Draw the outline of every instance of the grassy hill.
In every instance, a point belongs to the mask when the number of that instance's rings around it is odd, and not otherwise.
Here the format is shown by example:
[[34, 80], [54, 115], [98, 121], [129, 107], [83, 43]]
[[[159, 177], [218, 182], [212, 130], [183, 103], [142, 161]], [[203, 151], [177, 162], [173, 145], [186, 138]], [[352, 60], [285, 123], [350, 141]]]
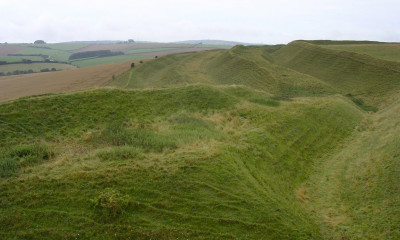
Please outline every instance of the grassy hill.
[[216, 50], [164, 56], [141, 64], [117, 77], [110, 84], [113, 88], [102, 88], [71, 93], [41, 95], [0, 103], [0, 239], [396, 239], [400, 237], [399, 160], [398, 148], [400, 101], [397, 82], [398, 64], [368, 56], [323, 48], [306, 42], [294, 42], [285, 46], [237, 46], [229, 50]]
[[249, 47], [237, 46], [230, 50], [219, 50], [180, 54], [166, 56], [139, 66], [118, 77], [109, 85], [128, 88], [143, 88], [158, 87], [179, 86], [189, 84], [236, 85], [242, 85], [261, 90], [272, 94], [276, 94], [285, 96], [318, 95], [330, 93], [336, 91], [327, 84], [313, 77], [275, 65], [271, 64], [268, 59], [268, 52], [269, 48], [259, 47]]
[[384, 107], [391, 103], [391, 96], [399, 90], [400, 82], [400, 64], [395, 62], [381, 60], [370, 56], [351, 52], [333, 50], [324, 48], [308, 43], [300, 41], [295, 41], [276, 51], [272, 54], [275, 63], [312, 76], [317, 78], [329, 84], [337, 89], [342, 93], [351, 95], [363, 101], [366, 105], [370, 105], [378, 107]]
[[385, 60], [390, 61], [400, 62], [400, 44], [355, 44], [353, 45], [329, 45], [323, 46], [326, 48], [344, 51], [355, 52], [357, 53], [369, 55], [373, 57]]
[[342, 97], [316, 98], [302, 98], [287, 102], [272, 100], [267, 95], [242, 87], [222, 87], [189, 86], [160, 90], [97, 90], [72, 94], [33, 97], [1, 104], [1, 185], [2, 213], [0, 234], [4, 238], [34, 238], [40, 236], [55, 238], [87, 237], [94, 238], [135, 236], [142, 238], [253, 238], [275, 239], [283, 237], [289, 239], [320, 238], [316, 218], [308, 214], [296, 197], [296, 191], [309, 175], [316, 157], [328, 153], [343, 139], [350, 134], [361, 119], [361, 112], [350, 102]]
[[399, 190], [400, 178], [399, 139], [400, 130], [398, 122], [400, 111], [400, 101], [396, 102], [379, 113], [366, 115], [351, 137], [343, 143], [342, 147], [335, 153], [325, 158], [324, 162], [311, 179], [309, 186], [310, 194], [309, 208], [321, 213], [321, 224], [324, 234], [334, 239], [396, 239], [400, 238], [399, 228], [400, 224], [400, 199]]

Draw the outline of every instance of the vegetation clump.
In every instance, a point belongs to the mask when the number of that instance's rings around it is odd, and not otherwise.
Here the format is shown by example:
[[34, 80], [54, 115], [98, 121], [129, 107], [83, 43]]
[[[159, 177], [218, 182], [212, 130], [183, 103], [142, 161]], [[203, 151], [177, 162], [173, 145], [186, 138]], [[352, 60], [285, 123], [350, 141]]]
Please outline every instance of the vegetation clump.
[[102, 219], [107, 221], [115, 219], [123, 213], [124, 209], [128, 206], [129, 202], [129, 198], [123, 195], [117, 190], [109, 188], [106, 188], [104, 191], [100, 192], [98, 196], [92, 199], [91, 198], [91, 203], [96, 212], [102, 217]]
[[109, 124], [98, 134], [94, 134], [93, 138], [95, 142], [104, 143], [110, 144], [116, 146], [132, 146], [145, 149], [146, 150], [163, 151], [161, 150], [169, 148], [171, 149], [176, 148], [176, 144], [170, 139], [161, 135], [155, 133], [149, 130], [143, 128], [129, 129], [125, 127], [123, 123], [118, 122], [114, 122]]
[[47, 146], [43, 144], [37, 144], [25, 145], [18, 145], [13, 147], [7, 148], [0, 148], [0, 177], [6, 177], [11, 175], [21, 168], [39, 163], [50, 159], [54, 156], [54, 152]]

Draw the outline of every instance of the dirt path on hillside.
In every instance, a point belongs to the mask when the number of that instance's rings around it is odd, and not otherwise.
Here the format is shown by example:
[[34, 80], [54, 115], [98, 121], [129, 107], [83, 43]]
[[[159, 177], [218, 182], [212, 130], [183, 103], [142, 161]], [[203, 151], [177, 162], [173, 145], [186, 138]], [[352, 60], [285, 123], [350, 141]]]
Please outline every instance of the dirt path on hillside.
[[0, 77], [0, 102], [16, 99], [20, 97], [42, 94], [49, 93], [54, 93], [67, 92], [91, 88], [104, 86], [111, 80], [113, 75], [116, 76], [128, 70], [130, 67], [131, 62], [140, 62], [138, 61], [130, 61], [128, 62], [118, 63], [82, 68], [75, 69], [56, 72], [40, 73], [20, 75], [14, 76]]

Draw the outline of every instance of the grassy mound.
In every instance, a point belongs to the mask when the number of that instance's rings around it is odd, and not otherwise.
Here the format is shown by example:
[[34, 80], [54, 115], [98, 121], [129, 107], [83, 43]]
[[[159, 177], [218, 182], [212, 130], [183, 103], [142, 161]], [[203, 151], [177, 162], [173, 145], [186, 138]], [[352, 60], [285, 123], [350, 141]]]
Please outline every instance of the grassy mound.
[[364, 101], [366, 105], [378, 107], [384, 107], [389, 105], [392, 101], [391, 96], [400, 89], [400, 66], [398, 63], [381, 60], [365, 55], [349, 52], [332, 50], [324, 48], [308, 43], [300, 41], [295, 41], [280, 49], [273, 53], [275, 63], [288, 67], [295, 70], [315, 77], [327, 83], [346, 94], [350, 93], [351, 95]]
[[399, 144], [400, 128], [398, 122], [400, 115], [400, 103], [397, 102], [377, 114], [370, 114], [366, 115], [354, 134], [343, 144], [343, 148], [331, 156], [324, 158], [324, 164], [320, 166], [312, 178], [309, 185], [310, 199], [310, 208], [320, 212], [321, 225], [324, 235], [332, 239], [400, 239], [399, 229], [400, 223], [400, 199], [399, 195], [400, 177], [400, 163]]
[[269, 60], [270, 57], [271, 47], [249, 47], [237, 46], [230, 50], [223, 50], [207, 51], [196, 53], [189, 53], [165, 56], [153, 61], [148, 62], [133, 69], [118, 77], [109, 85], [125, 88], [148, 88], [159, 87], [180, 86], [190, 84], [234, 85], [242, 85], [261, 90], [273, 94], [292, 96], [322, 95], [334, 92], [336, 91], [327, 84], [313, 77], [299, 73], [295, 71], [271, 64]]
[[1, 164], [13, 150], [9, 148], [25, 149], [25, 142], [38, 142], [52, 150], [51, 157], [45, 158], [41, 147], [29, 147], [37, 159], [46, 159], [19, 166], [12, 175], [1, 175], [0, 237], [9, 239], [78, 238], [102, 239], [107, 238], [184, 239], [225, 238], [258, 239], [300, 239], [321, 238], [318, 218], [309, 213], [298, 193], [311, 174], [316, 159], [332, 152], [341, 141], [351, 134], [354, 128], [362, 119], [362, 112], [347, 98], [337, 96], [325, 97], [297, 98], [291, 101], [276, 100], [270, 95], [243, 87], [220, 87], [189, 86], [157, 90], [138, 90], [130, 91], [103, 89], [83, 92], [27, 98], [0, 105]]

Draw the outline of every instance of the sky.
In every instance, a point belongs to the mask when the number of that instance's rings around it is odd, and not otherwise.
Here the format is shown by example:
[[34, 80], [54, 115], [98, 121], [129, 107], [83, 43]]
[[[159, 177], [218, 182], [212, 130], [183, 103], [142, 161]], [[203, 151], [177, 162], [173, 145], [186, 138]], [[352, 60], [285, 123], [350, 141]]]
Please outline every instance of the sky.
[[301, 39], [362, 40], [370, 40], [394, 42], [400, 42], [400, 0], [276, 0], [272, 1], [246, 0], [144, 0], [140, 1], [114, 0], [70, 0], [66, 1], [52, 0], [0, 0], [0, 42], [20, 42], [28, 43], [41, 39], [49, 43], [69, 41], [114, 40], [125, 40], [166, 42], [209, 39], [226, 40], [250, 43], [279, 44]]

